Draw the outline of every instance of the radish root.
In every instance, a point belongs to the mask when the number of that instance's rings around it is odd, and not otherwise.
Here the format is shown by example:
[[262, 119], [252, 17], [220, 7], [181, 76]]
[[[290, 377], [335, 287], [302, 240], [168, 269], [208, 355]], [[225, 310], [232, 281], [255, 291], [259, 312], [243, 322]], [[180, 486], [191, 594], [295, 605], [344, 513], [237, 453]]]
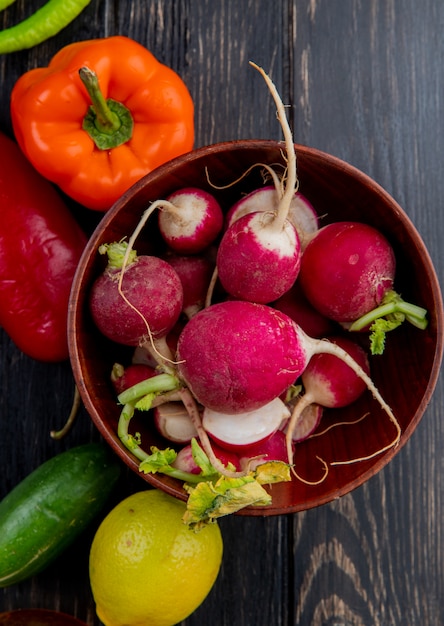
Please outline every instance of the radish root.
[[173, 373], [169, 365], [176, 365], [165, 338], [154, 339], [149, 324], [145, 317], [128, 299], [123, 292], [122, 287], [124, 273], [128, 265], [131, 254], [136, 240], [142, 230], [150, 217], [156, 209], [169, 208], [174, 205], [164, 200], [159, 200], [152, 203], [149, 208], [144, 211], [141, 218], [128, 241], [119, 276], [118, 287], [118, 292], [127, 305], [136, 313], [140, 316], [144, 323], [147, 330], [148, 342], [142, 343], [155, 359], [168, 373]]
[[316, 455], [316, 457], [321, 463], [324, 467], [324, 472], [322, 476], [319, 480], [315, 481], [310, 481], [302, 477], [297, 473], [293, 464], [290, 467], [291, 471], [296, 478], [301, 482], [308, 485], [313, 486], [320, 484], [327, 478], [329, 471], [328, 465], [325, 460], [320, 457]]
[[390, 420], [394, 425], [397, 432], [396, 436], [392, 443], [382, 448], [378, 451], [374, 453], [368, 458], [372, 458], [377, 455], [398, 444], [401, 436], [401, 428], [396, 418], [391, 409], [385, 401], [376, 387], [372, 380], [353, 358], [344, 350], [335, 344], [331, 344], [326, 340], [309, 339], [313, 351], [312, 354], [327, 353], [334, 355], [344, 361], [363, 381], [374, 397], [388, 416]]
[[[236, 179], [224, 185], [219, 186], [215, 184], [210, 180], [209, 173], [207, 167], [205, 167], [205, 171], [208, 184], [213, 188], [218, 190], [222, 190], [227, 189], [233, 186], [238, 183], [242, 180], [254, 169], [258, 167], [264, 168], [271, 178], [273, 182], [274, 186], [276, 190], [281, 196], [283, 195], [282, 186], [282, 181], [271, 166], [271, 165], [260, 163], [256, 163], [252, 165], [245, 171]], [[267, 179], [263, 176], [265, 183]]]
[[281, 126], [284, 136], [286, 149], [287, 173], [288, 177], [286, 182], [285, 189], [277, 210], [275, 222], [276, 228], [282, 231], [286, 219], [287, 219], [292, 199], [299, 186], [297, 175], [296, 156], [293, 137], [287, 118], [284, 105], [274, 84], [270, 78], [261, 67], [250, 61], [250, 65], [258, 71], [264, 79], [277, 107], [277, 116]]
[[363, 415], [355, 420], [349, 421], [342, 421], [333, 423], [323, 430], [318, 432], [313, 433], [309, 438], [319, 437], [325, 434], [336, 427], [341, 426], [354, 425], [364, 420], [369, 414], [368, 412]]

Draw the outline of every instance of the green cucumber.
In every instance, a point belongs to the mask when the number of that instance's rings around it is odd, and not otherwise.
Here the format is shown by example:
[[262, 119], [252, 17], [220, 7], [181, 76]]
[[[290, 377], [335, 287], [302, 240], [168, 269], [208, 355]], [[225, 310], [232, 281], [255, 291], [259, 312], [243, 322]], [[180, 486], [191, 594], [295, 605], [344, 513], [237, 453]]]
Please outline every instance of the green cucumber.
[[111, 451], [100, 443], [90, 443], [78, 446], [51, 458], [38, 467], [13, 489], [0, 503], [0, 587], [6, 587], [31, 577], [44, 569], [69, 546], [101, 510], [120, 474], [120, 466]]

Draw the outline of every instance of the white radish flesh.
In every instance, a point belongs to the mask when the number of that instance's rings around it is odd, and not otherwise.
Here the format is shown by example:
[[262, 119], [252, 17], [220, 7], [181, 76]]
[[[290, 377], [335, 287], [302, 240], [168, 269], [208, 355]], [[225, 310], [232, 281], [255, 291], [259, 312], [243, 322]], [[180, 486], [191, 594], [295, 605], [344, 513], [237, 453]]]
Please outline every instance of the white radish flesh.
[[286, 405], [278, 397], [256, 410], [241, 414], [225, 414], [205, 408], [203, 414], [202, 424], [208, 435], [222, 447], [232, 450], [237, 450], [264, 442], [278, 430], [284, 421], [290, 417], [290, 412]]
[[193, 437], [197, 437], [197, 432], [190, 418], [188, 413], [181, 402], [170, 402], [157, 406], [154, 410], [154, 419], [155, 425], [160, 434], [171, 442], [184, 444], [190, 442]]

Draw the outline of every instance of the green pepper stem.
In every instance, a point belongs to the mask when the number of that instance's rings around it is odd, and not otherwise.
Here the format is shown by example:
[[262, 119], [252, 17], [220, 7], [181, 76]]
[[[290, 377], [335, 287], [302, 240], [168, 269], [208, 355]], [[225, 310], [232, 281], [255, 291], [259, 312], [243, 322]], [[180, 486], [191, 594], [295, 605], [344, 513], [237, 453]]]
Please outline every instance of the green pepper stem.
[[133, 130], [133, 119], [130, 112], [126, 106], [110, 98], [105, 99], [101, 91], [97, 75], [89, 67], [81, 67], [79, 70], [79, 76], [91, 100], [92, 105], [89, 108], [84, 118], [82, 127], [89, 135], [99, 149], [104, 150], [109, 150], [129, 141], [131, 139]]
[[121, 123], [117, 115], [111, 110], [102, 94], [99, 84], [97, 76], [94, 72], [87, 67], [82, 67], [79, 71], [79, 75], [87, 91], [92, 103], [96, 117], [95, 121], [95, 125], [97, 129], [104, 133], [112, 133], [120, 128]]

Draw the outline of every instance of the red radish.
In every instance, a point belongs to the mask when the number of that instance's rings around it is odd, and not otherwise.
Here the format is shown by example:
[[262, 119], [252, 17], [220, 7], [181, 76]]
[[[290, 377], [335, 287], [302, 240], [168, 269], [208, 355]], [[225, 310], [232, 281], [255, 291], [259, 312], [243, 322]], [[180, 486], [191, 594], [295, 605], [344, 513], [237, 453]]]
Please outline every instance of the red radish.
[[260, 408], [243, 414], [225, 414], [205, 408], [203, 414], [202, 425], [212, 440], [216, 442], [220, 447], [230, 450], [239, 451], [261, 443], [271, 437], [290, 416], [290, 412], [286, 405], [278, 397]]
[[[201, 474], [201, 468], [196, 463], [193, 457], [191, 444], [185, 446], [178, 452], [175, 460], [172, 464], [173, 467], [182, 471], [197, 474]], [[240, 471], [241, 469], [239, 458], [235, 453], [224, 450], [213, 444], [213, 449], [214, 453], [222, 465], [226, 467], [230, 463], [233, 465], [236, 471]]]
[[201, 311], [188, 322], [179, 337], [177, 355], [177, 373], [201, 405], [219, 412], [237, 414], [256, 409], [284, 393], [303, 372], [313, 355], [325, 353], [334, 355], [351, 367], [364, 382], [397, 429], [397, 437], [393, 445], [400, 439], [400, 428], [396, 418], [368, 375], [343, 348], [329, 341], [311, 338], [288, 316], [268, 306], [244, 301], [227, 301], [212, 305]]
[[251, 63], [263, 76], [277, 106], [278, 117], [284, 133], [287, 163], [287, 177], [283, 193], [276, 208], [270, 207], [269, 211], [262, 210], [247, 214], [233, 222], [225, 232], [220, 243], [217, 256], [217, 270], [221, 284], [230, 295], [253, 302], [268, 303], [278, 298], [292, 286], [299, 272], [301, 251], [299, 238], [295, 228], [288, 219], [290, 205], [296, 191], [297, 182], [295, 149], [284, 106], [273, 83], [261, 68]]
[[[323, 413], [323, 408], [321, 405], [313, 403], [304, 407], [297, 422], [297, 423], [292, 426], [291, 437], [293, 443], [299, 443], [312, 435], [319, 426]], [[284, 426], [283, 430], [284, 434], [288, 431], [289, 421], [287, 421]]]
[[321, 338], [327, 336], [333, 333], [335, 326], [332, 320], [319, 313], [310, 303], [306, 297], [298, 280], [292, 288], [272, 304], [273, 307], [290, 316], [310, 337]]
[[157, 375], [158, 373], [154, 368], [146, 364], [131, 364], [125, 367], [119, 363], [114, 363], [111, 374], [111, 381], [117, 394], [121, 393], [125, 390], [142, 381]]
[[244, 452], [245, 456], [240, 456], [240, 462], [241, 466], [249, 470], [253, 470], [263, 463], [271, 461], [280, 461], [286, 463], [288, 462], [288, 458], [286, 444], [286, 438], [284, 432], [280, 430], [278, 430], [269, 438], [265, 441], [247, 448]]
[[390, 243], [379, 231], [369, 225], [355, 222], [335, 222], [320, 229], [307, 246], [303, 255], [299, 279], [304, 292], [311, 303], [320, 313], [338, 322], [352, 322], [379, 305], [387, 291], [392, 289], [395, 275], [395, 257]]
[[179, 338], [177, 354], [178, 372], [199, 402], [207, 408], [224, 413], [238, 414], [257, 409], [282, 394], [296, 379], [304, 369], [306, 361], [306, 352], [296, 339], [295, 326], [291, 319], [268, 306], [242, 301], [231, 300], [211, 305], [198, 313], [186, 324]]
[[155, 425], [160, 434], [167, 439], [175, 443], [180, 443], [184, 444], [190, 442], [192, 438], [197, 436], [197, 432], [190, 418], [188, 413], [181, 402], [167, 402], [154, 408], [154, 419]]
[[165, 337], [175, 324], [181, 314], [183, 301], [183, 289], [178, 275], [166, 261], [153, 256], [137, 256], [132, 249], [131, 259], [125, 267], [125, 260], [129, 249], [123, 242], [101, 246], [100, 253], [108, 253], [108, 264], [105, 270], [94, 282], [90, 294], [89, 304], [92, 317], [96, 325], [103, 335], [118, 343], [133, 346], [143, 344], [151, 349], [152, 339], [164, 357], [169, 355], [166, 344]]
[[177, 454], [176, 458], [171, 465], [176, 469], [187, 473], [196, 474], [196, 475], [201, 473], [201, 469], [196, 463], [193, 456], [192, 452], [192, 448], [190, 444], [180, 449]]
[[246, 215], [235, 221], [225, 233], [219, 246], [217, 260], [217, 267], [219, 279], [225, 290], [234, 297], [266, 304], [278, 298], [290, 288], [298, 276], [300, 265], [300, 244], [297, 233], [293, 225], [287, 221], [282, 225], [278, 224], [273, 212], [254, 212]]
[[202, 256], [197, 256], [171, 255], [164, 258], [174, 268], [181, 281], [183, 289], [183, 311], [187, 318], [191, 318], [195, 314], [204, 307], [206, 297], [207, 293], [213, 273], [214, 265], [210, 260]]
[[200, 253], [212, 243], [218, 236], [222, 229], [224, 220], [222, 210], [216, 199], [209, 193], [201, 189], [189, 187], [177, 191], [170, 195], [165, 202], [160, 201], [160, 209], [158, 217], [160, 232], [170, 248], [179, 254], [193, 254]]
[[[273, 211], [277, 210], [279, 204], [279, 200], [282, 194], [273, 186], [267, 186], [252, 191], [235, 203], [227, 213], [225, 221], [228, 227], [236, 220], [245, 215], [254, 212], [265, 211]], [[313, 206], [303, 194], [297, 191], [291, 201], [288, 214], [288, 219], [296, 229], [298, 234], [301, 246], [302, 251], [308, 242], [309, 237], [317, 231], [319, 227], [318, 217]]]
[[[293, 461], [292, 442], [295, 430], [303, 414], [304, 410], [311, 405], [320, 405], [326, 408], [338, 408], [346, 406], [357, 400], [367, 387], [365, 381], [345, 362], [333, 354], [318, 354], [313, 355], [302, 374], [302, 382], [305, 392], [297, 401], [287, 428], [287, 449], [290, 465]], [[345, 337], [331, 337], [329, 341], [345, 350], [368, 376], [370, 372], [369, 364], [366, 352], [356, 343]]]

